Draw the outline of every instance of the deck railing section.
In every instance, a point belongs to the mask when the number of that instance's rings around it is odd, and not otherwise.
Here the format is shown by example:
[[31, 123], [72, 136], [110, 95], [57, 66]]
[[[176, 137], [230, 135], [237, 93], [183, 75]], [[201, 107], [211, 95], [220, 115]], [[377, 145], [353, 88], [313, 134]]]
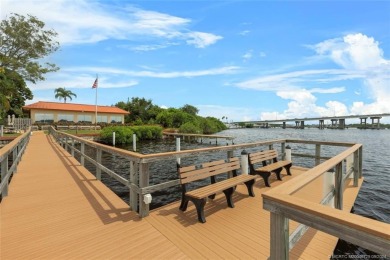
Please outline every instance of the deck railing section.
[[[285, 152], [285, 139], [274, 140], [244, 144], [212, 147], [190, 150], [152, 154], [142, 154], [125, 150], [110, 146], [87, 140], [64, 132], [58, 131], [51, 127], [49, 131], [56, 141], [73, 156], [80, 155], [80, 164], [84, 165], [86, 160], [93, 164], [96, 168], [96, 178], [101, 181], [101, 174], [105, 173], [129, 188], [130, 203], [130, 207], [133, 211], [137, 211], [142, 218], [149, 214], [149, 204], [146, 198], [151, 193], [171, 187], [179, 185], [179, 179], [177, 179], [153, 185], [150, 185], [150, 164], [154, 162], [195, 156], [207, 153], [212, 153], [217, 152], [222, 153], [226, 153], [226, 159], [233, 156], [234, 151], [240, 152], [245, 149], [257, 148], [267, 149], [271, 149], [278, 145], [282, 156]], [[112, 154], [122, 157], [129, 161], [129, 179], [122, 178], [122, 176], [103, 165], [101, 160], [103, 151]], [[86, 147], [95, 149], [96, 153], [96, 157], [92, 158], [86, 154]]]
[[[353, 173], [353, 184], [357, 187], [359, 179], [362, 177], [362, 145], [356, 144], [346, 150], [335, 156], [327, 160], [290, 181], [279, 186], [263, 194], [263, 208], [271, 212], [270, 216], [271, 220], [270, 229], [270, 259], [289, 259], [289, 252], [307, 228], [306, 226], [325, 232], [383, 255], [390, 255], [390, 230], [388, 224], [349, 213], [341, 210], [343, 207], [343, 193], [345, 186], [345, 180]], [[298, 191], [318, 178], [322, 177], [327, 174], [333, 175], [334, 182], [334, 186], [329, 193], [325, 195], [321, 203], [314, 203], [294, 196]], [[302, 224], [290, 236], [289, 227], [289, 219]], [[334, 208], [325, 205], [334, 197]], [[294, 140], [294, 142], [302, 142], [300, 141]]]
[[[286, 143], [293, 144], [301, 144], [316, 145], [316, 156], [308, 154], [293, 154], [294, 157], [313, 157], [315, 162], [325, 158], [321, 156], [321, 150], [319, 146], [323, 146], [327, 145], [348, 147], [354, 145], [349, 143], [338, 143], [292, 140], [284, 140], [286, 139], [264, 141], [244, 144], [210, 147], [198, 149], [150, 154], [142, 154], [113, 147], [88, 140], [50, 128], [50, 132], [57, 141], [74, 156], [77, 154], [80, 155], [80, 162], [83, 166], [86, 160], [93, 164], [96, 168], [96, 178], [101, 181], [101, 174], [105, 173], [129, 188], [129, 201], [130, 207], [133, 211], [137, 211], [141, 217], [149, 215], [149, 205], [146, 198], [151, 193], [179, 185], [179, 180], [176, 179], [156, 184], [150, 186], [150, 177], [152, 173], [150, 171], [150, 164], [154, 162], [196, 156], [209, 153], [226, 153], [226, 158], [232, 157], [235, 151], [239, 153], [245, 149], [278, 149], [282, 158], [286, 157], [285, 156]], [[103, 151], [112, 154], [125, 158], [129, 163], [129, 178], [127, 179], [103, 165], [101, 160]], [[96, 153], [95, 158], [92, 158], [85, 153], [87, 147], [95, 149]]]
[[[17, 166], [21, 159], [26, 147], [30, 137], [31, 129], [32, 128], [28, 128], [26, 132], [16, 138], [11, 142], [0, 149], [0, 162], [1, 166], [0, 170], [1, 172], [0, 187], [0, 194], [1, 198], [8, 196], [8, 191], [10, 179], [12, 175], [17, 173]], [[12, 156], [12, 160], [10, 160], [10, 156]], [[13, 162], [9, 165], [9, 161]]]

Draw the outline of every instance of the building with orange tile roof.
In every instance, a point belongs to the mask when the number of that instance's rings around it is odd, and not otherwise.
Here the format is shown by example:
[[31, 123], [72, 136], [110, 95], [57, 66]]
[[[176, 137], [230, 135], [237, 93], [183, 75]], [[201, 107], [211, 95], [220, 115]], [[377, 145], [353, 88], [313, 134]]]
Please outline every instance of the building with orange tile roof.
[[100, 123], [124, 123], [124, 116], [130, 113], [129, 112], [114, 106], [97, 106], [97, 119], [95, 115], [95, 105], [67, 103], [49, 102], [40, 101], [38, 102], [24, 106], [22, 110], [28, 111], [33, 124], [34, 123], [52, 123], [63, 122], [88, 123], [95, 124], [95, 122]]

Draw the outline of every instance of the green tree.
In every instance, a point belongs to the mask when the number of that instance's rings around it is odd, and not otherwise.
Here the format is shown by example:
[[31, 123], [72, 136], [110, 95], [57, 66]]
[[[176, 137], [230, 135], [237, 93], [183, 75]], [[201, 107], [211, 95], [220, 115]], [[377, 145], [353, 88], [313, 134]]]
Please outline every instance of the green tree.
[[55, 64], [47, 63], [42, 63], [41, 60], [59, 49], [59, 43], [55, 41], [57, 34], [54, 30], [44, 30], [45, 24], [34, 16], [28, 15], [27, 17], [16, 14], [12, 14], [8, 18], [0, 22], [0, 117], [1, 120], [7, 113], [12, 114], [21, 115], [22, 108], [26, 100], [33, 98], [32, 92], [26, 85], [25, 81], [29, 81], [35, 83], [39, 80], [44, 80], [44, 74], [60, 69]]
[[54, 90], [55, 94], [55, 98], [58, 98], [60, 100], [64, 99], [64, 102], [65, 104], [68, 97], [71, 101], [72, 100], [72, 96], [77, 97], [77, 95], [71, 91], [60, 87], [61, 88], [57, 88]]
[[16, 14], [12, 14], [8, 19], [0, 21], [0, 38], [1, 42], [0, 47], [0, 67], [16, 72], [25, 80], [35, 83], [39, 80], [44, 80], [44, 74], [49, 72], [56, 71], [59, 69], [55, 64], [49, 63], [41, 64], [39, 60], [58, 50], [60, 44], [54, 39], [57, 37], [57, 33], [52, 30], [44, 30], [45, 23], [30, 15], [25, 16]]
[[120, 101], [114, 105], [131, 113], [125, 117], [125, 123], [132, 123], [137, 122], [138, 125], [139, 122], [146, 123], [155, 121], [157, 116], [163, 109], [153, 104], [151, 99], [148, 100], [144, 98], [134, 97], [126, 102]]
[[0, 117], [3, 118], [8, 114], [10, 115], [14, 114], [18, 116], [22, 116], [22, 108], [25, 104], [25, 100], [30, 100], [34, 97], [31, 91], [26, 85], [25, 82], [21, 76], [17, 73], [3, 68], [0, 72]]
[[191, 105], [187, 104], [182, 107], [180, 109], [185, 112], [192, 115], [197, 115], [199, 111], [198, 108], [195, 107]]

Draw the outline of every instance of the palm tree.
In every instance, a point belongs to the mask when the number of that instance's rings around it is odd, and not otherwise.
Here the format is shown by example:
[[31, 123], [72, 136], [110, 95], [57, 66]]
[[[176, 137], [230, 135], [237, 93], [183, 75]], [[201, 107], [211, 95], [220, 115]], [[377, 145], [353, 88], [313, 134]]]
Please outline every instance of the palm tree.
[[77, 97], [77, 95], [71, 91], [60, 87], [61, 88], [57, 88], [54, 90], [55, 94], [55, 98], [58, 98], [59, 100], [64, 99], [64, 102], [65, 104], [68, 97], [71, 101], [72, 100], [72, 96]]

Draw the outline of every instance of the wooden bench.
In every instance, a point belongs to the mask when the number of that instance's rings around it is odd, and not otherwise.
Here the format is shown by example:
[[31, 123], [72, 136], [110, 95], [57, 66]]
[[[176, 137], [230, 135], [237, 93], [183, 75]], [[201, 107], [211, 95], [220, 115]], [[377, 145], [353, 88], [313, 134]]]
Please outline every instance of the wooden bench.
[[[276, 150], [269, 150], [265, 151], [251, 153], [249, 154], [249, 158], [250, 174], [254, 175], [257, 174], [263, 177], [266, 187], [270, 187], [268, 179], [272, 171], [276, 174], [278, 180], [282, 180], [280, 174], [283, 168], [287, 169], [286, 170], [288, 175], [291, 175], [290, 169], [292, 165], [292, 162], [286, 160], [282, 161], [278, 161], [277, 158], [278, 155]], [[255, 164], [261, 164], [262, 167], [256, 168]], [[271, 161], [273, 162], [267, 165], [267, 161]]]
[[[254, 197], [253, 186], [255, 182], [256, 176], [252, 175], [237, 175], [237, 170], [240, 169], [240, 163], [239, 159], [235, 157], [226, 162], [225, 160], [220, 160], [202, 164], [200, 168], [196, 168], [195, 166], [178, 167], [178, 171], [182, 188], [182, 198], [180, 208], [181, 211], [186, 211], [189, 201], [193, 202], [196, 208], [199, 222], [205, 223], [206, 221], [204, 214], [204, 207], [208, 198], [213, 199], [217, 193], [222, 192], [224, 193], [229, 207], [233, 208], [234, 204], [232, 198], [236, 185], [244, 183], [247, 187], [249, 196]], [[211, 181], [209, 185], [189, 191], [188, 188], [188, 184], [195, 181], [204, 179], [210, 177]], [[217, 182], [216, 176], [221, 174], [230, 172], [231, 170], [233, 174], [233, 177]]]

